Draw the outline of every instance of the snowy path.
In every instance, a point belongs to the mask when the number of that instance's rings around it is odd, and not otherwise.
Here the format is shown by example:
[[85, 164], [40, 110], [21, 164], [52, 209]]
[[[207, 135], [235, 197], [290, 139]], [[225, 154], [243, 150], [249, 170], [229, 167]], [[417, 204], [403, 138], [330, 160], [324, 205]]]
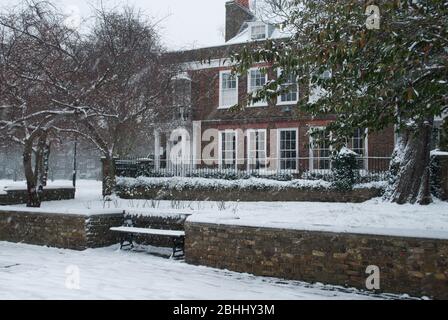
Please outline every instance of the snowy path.
[[[82, 251], [83, 252], [12, 243], [0, 242], [0, 299], [275, 299], [366, 299], [391, 298], [391, 296], [369, 296], [353, 289], [344, 289], [330, 286], [312, 285], [300, 282], [261, 277], [198, 266], [189, 265], [181, 261], [175, 261], [151, 255], [144, 252], [133, 252], [119, 251], [114, 247]], [[80, 290], [65, 288], [66, 276], [66, 269], [69, 265], [79, 267]]]

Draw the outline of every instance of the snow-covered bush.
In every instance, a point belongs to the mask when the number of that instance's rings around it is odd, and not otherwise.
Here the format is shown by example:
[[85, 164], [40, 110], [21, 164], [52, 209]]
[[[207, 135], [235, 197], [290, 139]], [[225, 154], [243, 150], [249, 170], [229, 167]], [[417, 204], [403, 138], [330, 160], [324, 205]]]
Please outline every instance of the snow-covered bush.
[[301, 179], [310, 180], [320, 180], [329, 181], [329, 182], [333, 181], [333, 176], [331, 171], [323, 173], [322, 172], [314, 171], [306, 171], [301, 175]]
[[350, 149], [344, 147], [337, 153], [332, 156], [332, 186], [338, 190], [352, 190], [354, 185], [359, 181], [358, 155]]
[[[143, 168], [136, 171], [137, 175], [121, 175], [124, 177], [139, 177], [166, 178], [178, 176], [182, 176], [190, 178], [205, 178], [212, 179], [235, 180], [242, 179], [259, 178], [280, 181], [290, 181], [294, 179], [294, 177], [291, 173], [281, 172], [275, 172], [261, 173], [256, 171], [252, 172], [248, 172], [243, 170], [207, 168], [189, 169], [191, 168], [185, 169], [183, 173], [181, 168], [177, 169], [173, 168], [163, 169]], [[316, 181], [321, 179], [312, 179]]]

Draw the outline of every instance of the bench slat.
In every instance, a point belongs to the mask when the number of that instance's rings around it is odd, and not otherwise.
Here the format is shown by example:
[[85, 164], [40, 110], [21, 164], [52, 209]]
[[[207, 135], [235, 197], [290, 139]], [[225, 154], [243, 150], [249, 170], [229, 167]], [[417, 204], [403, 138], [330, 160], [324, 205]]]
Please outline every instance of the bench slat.
[[184, 231], [176, 230], [171, 230], [151, 229], [145, 228], [125, 227], [111, 227], [110, 230], [113, 231], [125, 233], [143, 234], [168, 236], [179, 237], [185, 236], [185, 232]]

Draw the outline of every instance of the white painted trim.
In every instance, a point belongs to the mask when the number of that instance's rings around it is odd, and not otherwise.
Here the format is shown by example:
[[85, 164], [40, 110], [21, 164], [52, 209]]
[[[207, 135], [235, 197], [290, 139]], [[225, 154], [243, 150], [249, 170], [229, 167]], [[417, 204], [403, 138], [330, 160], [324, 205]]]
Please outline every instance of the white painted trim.
[[237, 169], [238, 161], [238, 130], [230, 129], [226, 129], [224, 130], [219, 130], [218, 133], [218, 166], [221, 170], [222, 166], [223, 159], [222, 148], [222, 133], [235, 133], [235, 170]]
[[369, 135], [369, 131], [367, 127], [365, 130], [366, 137], [365, 135], [365, 158], [366, 156], [365, 163], [365, 167], [364, 169], [368, 171], [369, 169]]
[[[247, 23], [248, 27], [248, 32], [250, 41], [254, 41], [267, 40], [269, 37], [269, 31], [268, 24], [258, 21], [254, 22], [249, 22]], [[263, 26], [265, 30], [265, 37], [263, 38], [252, 39], [252, 28], [255, 27], [260, 27], [258, 26]]]
[[[251, 81], [251, 77], [250, 75], [252, 70], [259, 70], [263, 68], [261, 67], [253, 67], [249, 69], [247, 73], [247, 95], [252, 94], [251, 88], [250, 85]], [[253, 104], [247, 106], [250, 107], [264, 107], [268, 106], [268, 102], [267, 101], [263, 101]], [[268, 74], [266, 71], [265, 76], [265, 81], [267, 84], [268, 80]]]
[[281, 171], [281, 159], [282, 161], [281, 154], [281, 132], [284, 131], [295, 131], [296, 133], [296, 159], [295, 157], [296, 163], [296, 167], [295, 172], [299, 172], [299, 157], [300, 159], [299, 152], [299, 128], [297, 127], [291, 127], [289, 128], [277, 128], [277, 165], [278, 171]]
[[[309, 134], [309, 171], [311, 171], [315, 170], [314, 167], [314, 162], [313, 147], [312, 149], [313, 143], [313, 138], [311, 134]], [[309, 129], [324, 129], [327, 127], [323, 126], [310, 126]], [[330, 162], [330, 169], [315, 169], [318, 170], [331, 170], [331, 160]], [[331, 151], [333, 149], [331, 145], [330, 144], [329, 149]], [[330, 140], [331, 138], [331, 132], [330, 134]]]
[[[297, 81], [297, 99], [294, 101], [281, 101], [281, 93], [277, 98], [277, 103], [275, 103], [279, 106], [290, 105], [294, 105], [298, 103], [300, 95], [299, 84]], [[277, 77], [279, 77], [282, 72], [282, 70], [283, 69], [279, 68], [277, 70]]]
[[[222, 102], [222, 75], [225, 74], [231, 74], [231, 70], [221, 70], [219, 73], [219, 102], [218, 109], [228, 109], [234, 105], [223, 105]], [[239, 94], [238, 90], [239, 82], [238, 76], [236, 74], [236, 97], [237, 97], [235, 105], [236, 103], [237, 105], [239, 98]]]
[[232, 63], [229, 58], [222, 58], [218, 59], [212, 59], [208, 62], [196, 61], [186, 62], [181, 64], [181, 66], [183, 70], [194, 71], [224, 67], [231, 67], [235, 65], [236, 65], [236, 63]]
[[250, 142], [251, 144], [250, 138], [250, 134], [251, 132], [255, 134], [257, 132], [264, 132], [264, 137], [265, 139], [264, 144], [265, 164], [265, 166], [268, 158], [267, 151], [267, 129], [248, 129], [246, 130], [247, 142], [246, 152], [247, 164], [247, 170], [250, 170], [250, 162], [251, 160], [249, 150], [250, 152]]

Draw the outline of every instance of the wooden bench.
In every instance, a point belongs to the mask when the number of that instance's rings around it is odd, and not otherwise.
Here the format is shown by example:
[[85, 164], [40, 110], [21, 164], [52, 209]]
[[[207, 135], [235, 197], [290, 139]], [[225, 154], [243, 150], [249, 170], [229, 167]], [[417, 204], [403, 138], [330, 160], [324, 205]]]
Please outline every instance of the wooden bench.
[[122, 235], [120, 238], [120, 249], [128, 246], [132, 249], [134, 247], [133, 242], [135, 235], [147, 235], [162, 236], [171, 237], [173, 245], [172, 258], [179, 258], [184, 256], [185, 231], [173, 230], [154, 229], [146, 228], [139, 228], [127, 226], [122, 226], [120, 227], [111, 227], [110, 230], [112, 231], [121, 233]]

